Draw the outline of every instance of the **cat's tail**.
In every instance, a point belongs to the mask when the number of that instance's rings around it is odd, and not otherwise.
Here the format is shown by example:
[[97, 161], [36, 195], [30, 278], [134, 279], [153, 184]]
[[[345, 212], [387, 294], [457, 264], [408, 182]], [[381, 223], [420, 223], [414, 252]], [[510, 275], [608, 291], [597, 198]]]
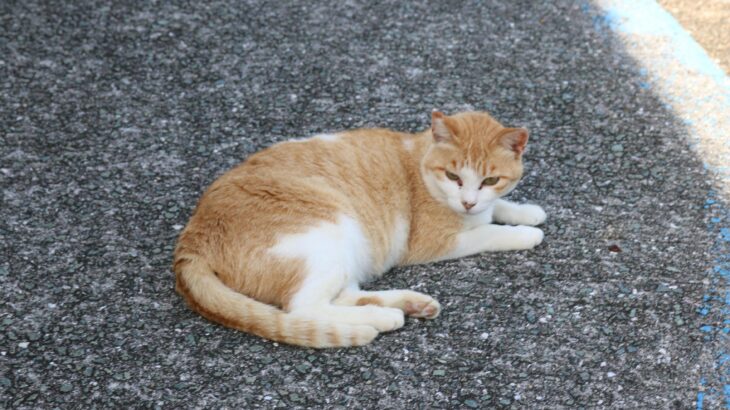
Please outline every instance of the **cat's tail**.
[[283, 343], [318, 348], [358, 346], [368, 344], [377, 336], [378, 331], [371, 326], [340, 323], [330, 321], [325, 318], [321, 319], [303, 318], [280, 310], [273, 306], [263, 303], [237, 292], [225, 285], [205, 262], [196, 258], [177, 258], [173, 268], [176, 273], [176, 289], [187, 301], [191, 308], [207, 319], [231, 328], [254, 334], [261, 337]]

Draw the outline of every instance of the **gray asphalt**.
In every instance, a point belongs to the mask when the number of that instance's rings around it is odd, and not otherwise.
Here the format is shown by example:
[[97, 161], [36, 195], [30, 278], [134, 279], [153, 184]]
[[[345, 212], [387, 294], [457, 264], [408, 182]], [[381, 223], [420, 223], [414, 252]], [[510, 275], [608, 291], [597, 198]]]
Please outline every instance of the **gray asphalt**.
[[[694, 407], [701, 377], [712, 383], [721, 376], [713, 366], [719, 342], [699, 329], [720, 320], [718, 309], [699, 315], [710, 285], [706, 277], [714, 258], [706, 204], [711, 188], [708, 175], [686, 141], [687, 130], [642, 81], [640, 70], [609, 31], [598, 28], [593, 9], [581, 1], [365, 2], [157, 2], [48, 1], [0, 1], [0, 368], [0, 407], [7, 408], [256, 408], [685, 408]], [[384, 126], [413, 132], [427, 126], [432, 108], [453, 112], [466, 109], [488, 110], [505, 123], [531, 129], [524, 181], [510, 199], [543, 204], [549, 215], [544, 244], [532, 251], [481, 255], [454, 261], [394, 270], [369, 288], [411, 288], [436, 296], [445, 308], [436, 321], [409, 320], [405, 327], [359, 349], [317, 351], [279, 345], [210, 323], [187, 309], [174, 290], [170, 266], [175, 240], [203, 189], [221, 173], [254, 152], [280, 140], [359, 126]], [[720, 404], [719, 398], [706, 397], [705, 409]]]

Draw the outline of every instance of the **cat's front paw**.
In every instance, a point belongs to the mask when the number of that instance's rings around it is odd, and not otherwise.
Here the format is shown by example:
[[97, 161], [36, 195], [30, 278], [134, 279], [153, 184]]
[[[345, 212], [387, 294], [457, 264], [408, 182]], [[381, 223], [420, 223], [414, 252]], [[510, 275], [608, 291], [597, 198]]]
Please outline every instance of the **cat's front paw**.
[[509, 250], [525, 250], [534, 248], [541, 243], [544, 237], [544, 233], [541, 229], [528, 226], [514, 226], [512, 229], [512, 235], [504, 240], [509, 242], [505, 244]]
[[[528, 226], [520, 226], [524, 232], [524, 242], [526, 246], [524, 249], [531, 249], [537, 246], [543, 241], [544, 237], [544, 233], [541, 229]], [[542, 212], [541, 208], [537, 207], [541, 210]]]
[[537, 226], [546, 221], [547, 215], [543, 208], [537, 205], [528, 204], [524, 204], [519, 206], [519, 217], [518, 217], [520, 225]]

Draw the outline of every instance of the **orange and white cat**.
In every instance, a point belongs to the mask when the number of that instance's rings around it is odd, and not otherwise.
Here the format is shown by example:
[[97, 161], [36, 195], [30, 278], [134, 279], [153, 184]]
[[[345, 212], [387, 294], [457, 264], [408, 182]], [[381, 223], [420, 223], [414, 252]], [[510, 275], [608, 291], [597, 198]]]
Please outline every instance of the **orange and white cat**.
[[540, 206], [514, 204], [500, 198], [515, 188], [523, 173], [522, 155], [529, 137], [526, 129], [504, 127], [486, 113], [470, 112], [449, 116], [434, 111], [430, 130], [413, 135], [384, 129], [359, 129], [277, 144], [254, 155], [215, 181], [201, 198], [176, 247], [173, 268], [177, 277], [176, 289], [196, 312], [217, 323], [276, 341], [311, 347], [357, 346], [369, 343], [380, 333], [403, 327], [404, 315], [432, 319], [440, 313], [440, 304], [430, 296], [409, 290], [363, 291], [358, 286], [398, 265], [418, 264], [492, 251], [531, 249], [542, 242], [543, 231], [531, 226], [541, 224], [547, 216]]

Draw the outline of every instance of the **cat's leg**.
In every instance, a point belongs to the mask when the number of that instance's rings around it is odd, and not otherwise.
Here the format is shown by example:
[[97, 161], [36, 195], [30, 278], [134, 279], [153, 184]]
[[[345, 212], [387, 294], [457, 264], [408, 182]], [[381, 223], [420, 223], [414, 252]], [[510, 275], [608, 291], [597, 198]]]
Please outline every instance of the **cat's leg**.
[[546, 220], [546, 213], [540, 206], [529, 204], [518, 204], [501, 199], [497, 199], [494, 206], [493, 217], [496, 222], [514, 225], [525, 225], [534, 226], [539, 225]]
[[324, 318], [328, 320], [355, 325], [365, 325], [372, 326], [380, 332], [392, 331], [404, 326], [404, 316], [403, 311], [392, 307], [371, 305], [342, 305], [331, 302], [340, 292], [343, 286], [341, 279], [345, 276], [340, 274], [320, 274], [315, 277], [308, 278], [292, 299], [287, 309], [292, 315], [313, 318]]
[[344, 289], [333, 303], [338, 305], [351, 306], [360, 306], [373, 305], [399, 309], [409, 316], [414, 317], [432, 319], [439, 315], [441, 308], [439, 302], [427, 295], [415, 291], [405, 290], [367, 291], [360, 290], [358, 286], [353, 285]]
[[392, 331], [401, 328], [404, 324], [404, 313], [398, 309], [372, 305], [362, 306], [345, 306], [329, 304], [319, 304], [321, 305], [309, 306], [305, 308], [295, 309], [290, 312], [294, 316], [313, 318], [323, 318], [331, 321], [355, 325], [365, 325], [370, 326], [381, 332]]
[[505, 251], [531, 249], [542, 242], [544, 235], [542, 229], [526, 226], [514, 226], [489, 224], [480, 226], [458, 233], [456, 239], [454, 247], [448, 252], [435, 260], [442, 260], [458, 258], [487, 251]]
[[402, 327], [404, 323], [404, 313], [398, 309], [376, 306], [339, 306], [331, 303], [348, 283], [355, 278], [365, 277], [364, 272], [370, 269], [369, 263], [361, 262], [369, 259], [368, 241], [357, 221], [345, 216], [340, 216], [336, 222], [323, 222], [302, 233], [288, 235], [282, 238], [271, 250], [280, 257], [304, 260], [303, 280], [285, 308], [292, 315], [304, 318], [313, 318], [355, 325], [368, 325], [380, 331], [389, 331]]

